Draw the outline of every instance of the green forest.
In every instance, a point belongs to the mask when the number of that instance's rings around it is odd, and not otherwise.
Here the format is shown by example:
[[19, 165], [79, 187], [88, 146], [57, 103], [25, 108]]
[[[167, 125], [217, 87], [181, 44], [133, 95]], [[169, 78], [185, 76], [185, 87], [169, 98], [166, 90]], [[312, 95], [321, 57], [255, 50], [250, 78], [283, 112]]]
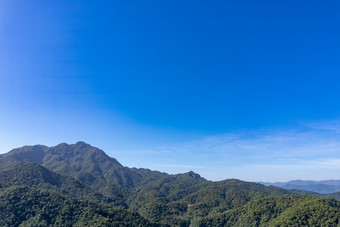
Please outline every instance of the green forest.
[[101, 150], [82, 142], [70, 145], [65, 143], [52, 147], [40, 146], [28, 146], [16, 149], [0, 156], [0, 226], [189, 226], [340, 226], [340, 205], [339, 198], [337, 193], [325, 195], [299, 190], [288, 190], [275, 187], [232, 179], [216, 182], [209, 181], [194, 172], [172, 175], [146, 169], [140, 169], [124, 167], [115, 159], [108, 156]]

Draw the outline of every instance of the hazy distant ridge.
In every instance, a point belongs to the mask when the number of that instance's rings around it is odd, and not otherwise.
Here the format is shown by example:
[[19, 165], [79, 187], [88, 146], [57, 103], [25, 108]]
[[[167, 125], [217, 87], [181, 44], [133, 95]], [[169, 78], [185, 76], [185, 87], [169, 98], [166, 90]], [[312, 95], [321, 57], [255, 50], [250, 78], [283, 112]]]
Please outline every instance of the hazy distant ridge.
[[325, 180], [321, 181], [303, 180], [292, 180], [294, 181], [282, 182], [273, 182], [275, 183], [267, 182], [258, 182], [268, 186], [274, 186], [286, 189], [295, 189], [302, 190], [311, 191], [319, 193], [324, 194], [339, 192], [340, 192], [340, 180]]

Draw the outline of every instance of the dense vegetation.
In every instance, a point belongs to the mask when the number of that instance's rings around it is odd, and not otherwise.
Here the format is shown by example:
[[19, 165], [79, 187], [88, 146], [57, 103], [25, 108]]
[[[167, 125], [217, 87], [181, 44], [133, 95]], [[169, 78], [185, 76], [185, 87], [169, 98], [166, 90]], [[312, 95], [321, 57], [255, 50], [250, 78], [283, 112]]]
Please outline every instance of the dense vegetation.
[[244, 206], [236, 209], [226, 211], [221, 214], [210, 215], [204, 218], [196, 220], [195, 226], [336, 226], [339, 224], [340, 216], [340, 203], [334, 200], [327, 200], [315, 197], [291, 195], [285, 195], [283, 196], [269, 196], [252, 200]]
[[[6, 154], [0, 156], [0, 226], [45, 226], [49, 225], [72, 226], [221, 226], [333, 226], [340, 225], [340, 203], [333, 199], [320, 198], [320, 194], [298, 190], [291, 191], [271, 186], [267, 187], [261, 184], [246, 182], [234, 179], [217, 182], [208, 181], [193, 172], [174, 175], [144, 169], [128, 168], [123, 166], [116, 160], [107, 156], [104, 152], [83, 142], [71, 145], [63, 144], [53, 147], [39, 146], [31, 146], [15, 149]], [[321, 196], [338, 198], [338, 193]]]
[[86, 201], [79, 201], [67, 196], [63, 196], [57, 193], [49, 191], [35, 189], [25, 186], [10, 186], [2, 189], [0, 193], [0, 226], [18, 226], [19, 224], [22, 226], [47, 226], [51, 225], [64, 226], [151, 226], [152, 224], [136, 213], [134, 213], [121, 209], [111, 207], [111, 208]]

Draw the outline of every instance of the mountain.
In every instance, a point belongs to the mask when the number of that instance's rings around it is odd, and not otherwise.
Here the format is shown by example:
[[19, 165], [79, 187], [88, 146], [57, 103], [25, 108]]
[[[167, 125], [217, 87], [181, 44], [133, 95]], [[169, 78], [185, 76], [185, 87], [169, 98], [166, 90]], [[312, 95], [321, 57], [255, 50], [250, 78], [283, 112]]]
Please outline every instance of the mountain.
[[104, 196], [101, 194], [96, 192], [92, 189], [71, 177], [58, 174], [39, 165], [35, 163], [25, 162], [16, 162], [7, 166], [7, 168], [0, 170], [0, 182], [4, 185], [15, 185], [28, 186], [37, 189], [50, 190], [69, 196], [76, 198], [80, 200], [88, 200], [96, 202], [111, 204], [117, 207], [126, 207], [126, 206], [122, 199], [113, 195], [109, 197]]
[[174, 223], [180, 226], [189, 226], [194, 217], [204, 217], [208, 215], [234, 209], [242, 206], [246, 204], [254, 198], [260, 198], [264, 196], [289, 194], [289, 191], [273, 187], [267, 187], [260, 184], [248, 182], [232, 179], [219, 182], [214, 182], [208, 181], [193, 172], [188, 173], [173, 175], [165, 177], [138, 188], [138, 191], [131, 197], [132, 201], [139, 201], [132, 204], [128, 202], [132, 210], [136, 210], [144, 217], [154, 222], [167, 223]]
[[310, 191], [300, 190], [294, 189], [293, 189], [289, 190], [289, 191], [297, 195], [307, 195], [317, 197], [326, 198], [335, 199], [340, 201], [340, 192], [331, 193], [327, 194], [322, 194]]
[[267, 186], [271, 185], [274, 186], [286, 189], [293, 189], [311, 191], [316, 192], [322, 194], [327, 194], [331, 193], [340, 192], [340, 180], [326, 180], [322, 181], [300, 180], [292, 180], [294, 181], [282, 182], [277, 182], [273, 183], [265, 182], [259, 182]]
[[132, 188], [140, 183], [154, 179], [165, 174], [155, 171], [150, 171], [135, 169], [131, 169], [123, 166], [115, 159], [108, 156], [101, 150], [83, 142], [77, 142], [79, 143], [68, 145], [70, 144], [62, 143], [53, 147], [48, 147], [41, 145], [30, 146], [14, 149], [0, 157], [0, 168], [4, 167], [9, 163], [16, 161], [34, 162], [60, 174], [69, 175], [77, 179], [98, 178], [126, 188]]
[[209, 181], [192, 171], [185, 173], [172, 175], [146, 169], [129, 168], [122, 165], [115, 159], [108, 156], [101, 150], [83, 142], [79, 142], [75, 144], [67, 144], [63, 143], [53, 147], [49, 147], [41, 145], [20, 147], [0, 156], [0, 226], [42, 226], [51, 225], [74, 226], [250, 226], [283, 226], [288, 225], [297, 226], [302, 225], [335, 226], [340, 223], [339, 211], [340, 205], [336, 200], [317, 197], [328, 197], [339, 198], [338, 193], [323, 195], [313, 192], [298, 190], [288, 190], [272, 186], [232, 179], [216, 182]]

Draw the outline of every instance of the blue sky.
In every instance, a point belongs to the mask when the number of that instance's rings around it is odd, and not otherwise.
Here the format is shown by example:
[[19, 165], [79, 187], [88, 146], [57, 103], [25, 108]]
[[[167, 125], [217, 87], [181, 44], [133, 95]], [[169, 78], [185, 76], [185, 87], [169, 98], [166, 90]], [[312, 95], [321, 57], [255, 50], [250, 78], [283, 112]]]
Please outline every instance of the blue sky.
[[273, 181], [297, 179], [337, 179], [340, 168], [340, 2], [334, 1], [90, 1], [0, 0], [0, 152], [4, 153], [13, 148], [29, 144], [55, 145], [62, 142], [74, 143], [80, 140], [98, 147], [117, 159], [124, 165], [142, 167], [174, 173], [192, 170], [211, 180], [234, 178], [252, 181]]

